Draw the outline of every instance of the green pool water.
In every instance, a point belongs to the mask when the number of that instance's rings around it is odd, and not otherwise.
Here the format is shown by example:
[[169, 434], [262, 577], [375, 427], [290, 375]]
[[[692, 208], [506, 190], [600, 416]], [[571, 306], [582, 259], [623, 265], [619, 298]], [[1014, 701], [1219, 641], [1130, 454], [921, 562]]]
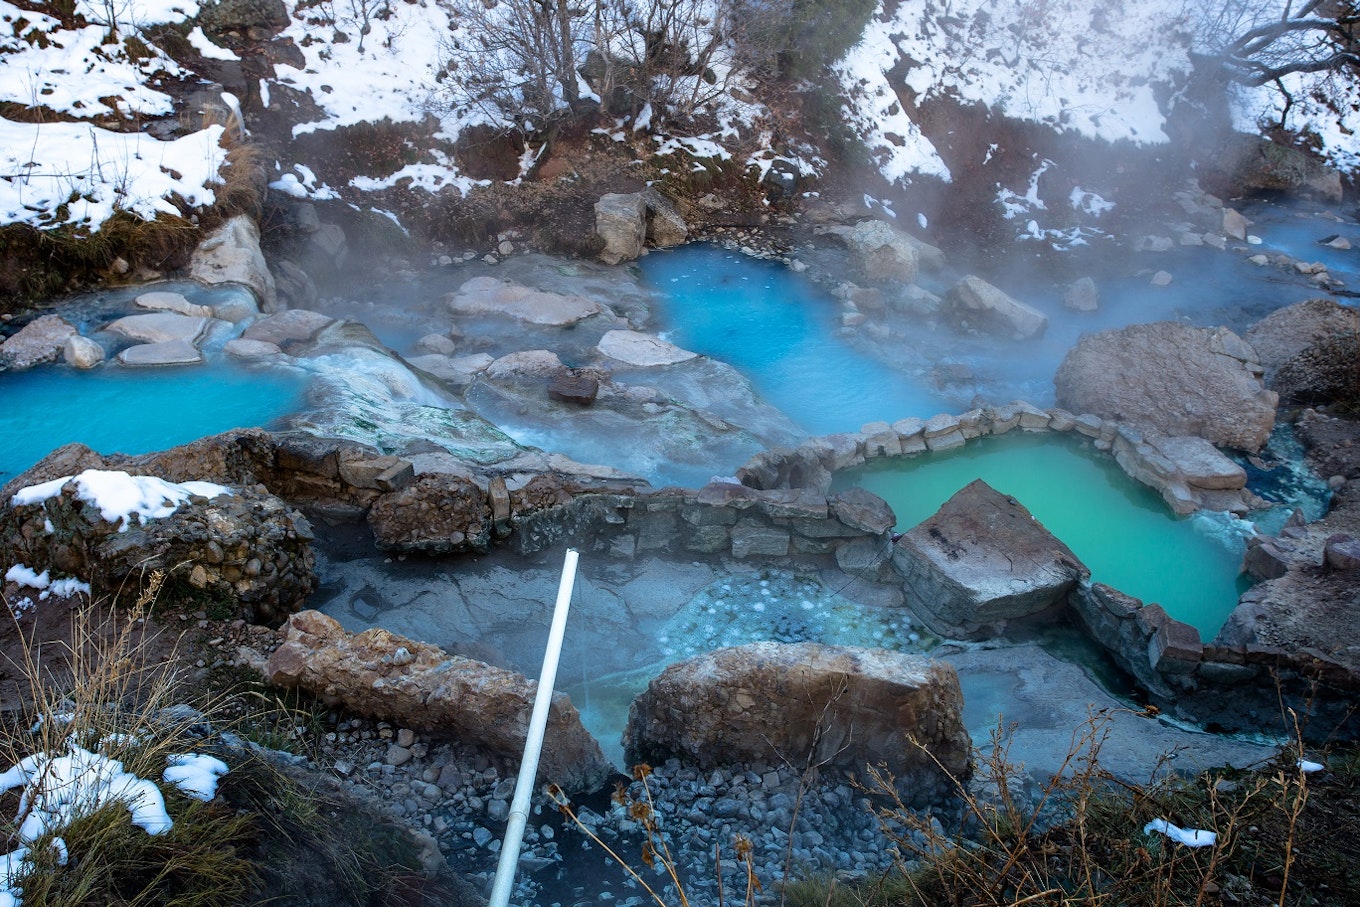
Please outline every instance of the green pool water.
[[1147, 603], [1159, 603], [1174, 617], [1196, 627], [1204, 639], [1213, 639], [1249, 582], [1240, 571], [1242, 536], [1231, 520], [1216, 516], [1175, 517], [1156, 493], [1128, 478], [1111, 459], [1073, 440], [1047, 435], [978, 439], [955, 451], [871, 464], [837, 475], [836, 489], [858, 485], [886, 499], [897, 516], [899, 531], [911, 528], [935, 513], [947, 499], [978, 477], [999, 491], [1015, 497], [1090, 568], [1094, 581], [1105, 583]]

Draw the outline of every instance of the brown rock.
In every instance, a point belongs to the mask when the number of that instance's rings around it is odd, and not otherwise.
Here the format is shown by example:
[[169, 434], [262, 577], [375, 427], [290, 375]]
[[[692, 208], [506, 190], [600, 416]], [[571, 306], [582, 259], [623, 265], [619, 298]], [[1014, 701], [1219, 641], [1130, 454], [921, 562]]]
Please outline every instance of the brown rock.
[[703, 768], [752, 762], [810, 764], [851, 774], [863, 774], [867, 766], [885, 766], [902, 786], [928, 801], [946, 786], [940, 768], [960, 779], [970, 774], [971, 741], [962, 721], [962, 697], [953, 667], [915, 655], [813, 643], [785, 644], [764, 642], [716, 651], [669, 667], [633, 703], [625, 736], [626, 757], [632, 762], [660, 760], [674, 756]]
[[1204, 329], [1173, 322], [1134, 325], [1084, 336], [1066, 356], [1055, 377], [1058, 405], [1066, 410], [1127, 422], [1145, 432], [1151, 431], [1171, 437], [1193, 435], [1223, 446], [1257, 452], [1265, 443], [1274, 425], [1277, 396], [1264, 388], [1259, 376], [1262, 370], [1251, 347], [1228, 329]]
[[599, 389], [599, 382], [592, 377], [569, 374], [556, 375], [549, 380], [547, 392], [550, 399], [589, 407], [595, 402]]
[[[328, 702], [340, 703], [358, 713], [485, 747], [499, 756], [518, 761], [522, 755], [537, 685], [524, 676], [463, 657], [449, 655], [437, 647], [412, 641], [376, 628], [351, 636], [336, 621], [312, 610], [295, 614], [284, 627], [285, 641], [266, 663], [266, 678], [285, 688], [299, 688]], [[571, 791], [593, 790], [613, 772], [595, 740], [586, 731], [568, 697], [557, 692], [553, 697], [539, 770], [540, 780], [553, 781]]]
[[384, 550], [413, 551], [435, 554], [488, 551], [490, 541], [491, 517], [486, 494], [476, 483], [464, 477], [439, 474], [425, 474], [400, 490], [384, 494], [375, 501], [367, 517], [378, 547]]

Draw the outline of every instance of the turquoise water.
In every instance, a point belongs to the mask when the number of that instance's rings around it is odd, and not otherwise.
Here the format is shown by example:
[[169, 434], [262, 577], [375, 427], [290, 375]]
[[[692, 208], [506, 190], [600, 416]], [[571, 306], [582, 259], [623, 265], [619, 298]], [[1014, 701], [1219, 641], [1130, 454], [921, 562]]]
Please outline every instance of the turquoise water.
[[236, 427], [265, 427], [302, 406], [303, 378], [274, 371], [252, 371], [226, 362], [201, 367], [127, 370], [113, 365], [85, 372], [56, 365], [0, 375], [0, 485], [63, 444], [80, 441], [100, 453], [136, 454], [161, 450]]
[[766, 400], [811, 434], [852, 431], [871, 421], [892, 421], [909, 416], [929, 416], [948, 408], [942, 399], [906, 376], [860, 354], [836, 336], [839, 307], [827, 294], [780, 263], [765, 262], [709, 245], [696, 245], [646, 256], [640, 264], [647, 279], [664, 297], [659, 303], [660, 320], [669, 327], [666, 338], [687, 349], [726, 362], [743, 372]]
[[1019, 500], [1051, 532], [1059, 538], [1090, 568], [1093, 580], [1108, 584], [1147, 603], [1160, 603], [1173, 617], [1197, 627], [1204, 639], [1213, 639], [1248, 583], [1239, 571], [1242, 552], [1241, 536], [1217, 517], [1176, 518], [1156, 493], [1126, 477], [1111, 458], [1101, 456], [1075, 441], [1044, 435], [975, 440], [955, 451], [871, 465], [837, 475], [837, 487], [861, 486], [887, 500], [897, 515], [899, 529], [909, 529], [935, 513], [948, 498], [977, 477]]

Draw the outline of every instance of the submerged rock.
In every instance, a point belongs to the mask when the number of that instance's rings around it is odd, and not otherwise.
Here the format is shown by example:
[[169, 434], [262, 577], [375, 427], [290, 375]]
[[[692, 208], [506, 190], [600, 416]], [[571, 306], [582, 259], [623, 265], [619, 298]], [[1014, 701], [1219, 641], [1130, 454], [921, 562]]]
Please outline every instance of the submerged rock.
[[624, 741], [628, 761], [661, 761], [672, 756], [705, 769], [743, 763], [812, 765], [862, 776], [869, 766], [883, 766], [915, 801], [930, 802], [951, 788], [944, 772], [961, 779], [970, 774], [971, 740], [962, 720], [962, 699], [957, 675], [951, 666], [918, 655], [814, 643], [784, 644], [761, 642], [712, 652], [666, 668], [632, 704]]
[[55, 361], [61, 356], [67, 339], [78, 332], [75, 327], [57, 315], [43, 315], [31, 321], [0, 345], [0, 361], [11, 370], [17, 371], [27, 369], [39, 364]]
[[1176, 322], [1156, 322], [1085, 335], [1064, 359], [1054, 378], [1058, 405], [1066, 410], [1124, 422], [1171, 437], [1196, 435], [1216, 444], [1255, 452], [1265, 444], [1274, 425], [1277, 394], [1264, 388], [1261, 378], [1262, 368], [1252, 347], [1227, 328], [1210, 329], [1193, 327]]
[[936, 632], [965, 638], [998, 635], [1009, 622], [1063, 608], [1067, 594], [1090, 573], [1073, 552], [1039, 523], [1021, 503], [994, 490], [979, 478], [955, 494], [933, 516], [901, 536], [893, 552], [893, 565], [902, 577], [909, 604]]
[[[447, 654], [436, 646], [409, 640], [376, 628], [351, 636], [335, 620], [315, 611], [302, 611], [288, 620], [284, 642], [269, 658], [264, 673], [270, 682], [289, 689], [302, 689], [328, 703], [339, 703], [360, 714], [393, 721], [407, 727], [451, 736], [465, 743], [484, 747], [502, 758], [518, 761], [522, 756], [537, 685], [522, 675], [461, 656]], [[593, 791], [613, 773], [598, 744], [581, 723], [578, 712], [566, 695], [554, 692], [539, 767], [539, 779], [557, 783], [569, 791]]]
[[192, 342], [185, 340], [168, 340], [159, 342], [137, 344], [122, 350], [117, 357], [119, 363], [132, 367], [149, 367], [177, 365], [202, 364], [205, 360], [203, 354]]

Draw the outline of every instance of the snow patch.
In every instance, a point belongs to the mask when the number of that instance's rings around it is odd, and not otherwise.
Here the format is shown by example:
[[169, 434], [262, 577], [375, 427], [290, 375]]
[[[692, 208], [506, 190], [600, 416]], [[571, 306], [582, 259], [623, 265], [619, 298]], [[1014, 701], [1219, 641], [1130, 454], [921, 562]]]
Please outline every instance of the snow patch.
[[174, 483], [153, 476], [133, 476], [121, 471], [108, 471], [91, 469], [74, 476], [69, 476], [21, 489], [12, 497], [11, 506], [22, 506], [40, 503], [60, 493], [67, 483], [76, 482], [76, 499], [91, 503], [99, 510], [104, 521], [120, 524], [120, 531], [126, 531], [135, 515], [139, 523], [168, 516], [193, 496], [209, 498], [233, 494], [228, 488], [214, 483], [198, 481]]

